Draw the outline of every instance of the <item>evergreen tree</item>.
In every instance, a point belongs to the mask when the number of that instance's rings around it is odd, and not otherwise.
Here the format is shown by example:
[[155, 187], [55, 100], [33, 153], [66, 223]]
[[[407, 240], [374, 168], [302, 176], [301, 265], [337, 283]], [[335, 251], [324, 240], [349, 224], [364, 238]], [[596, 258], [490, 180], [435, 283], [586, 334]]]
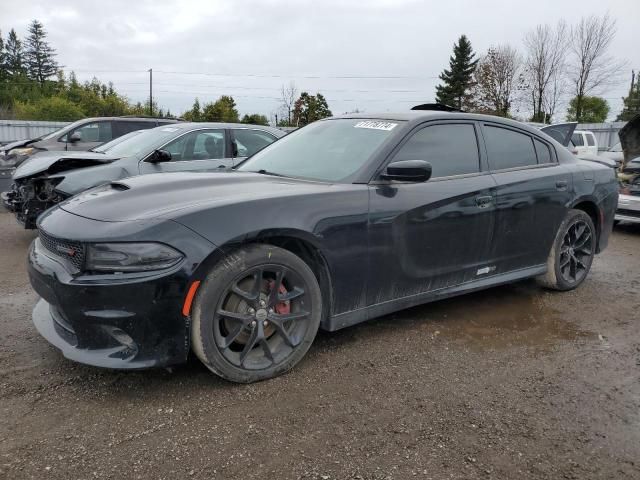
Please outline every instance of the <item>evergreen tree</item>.
[[294, 103], [293, 116], [292, 121], [293, 125], [301, 127], [320, 119], [332, 116], [332, 113], [325, 98], [322, 94], [310, 95], [306, 92], [302, 92], [300, 96]]
[[5, 45], [5, 63], [8, 76], [14, 77], [24, 73], [24, 64], [22, 44], [13, 28], [11, 30]]
[[449, 61], [449, 70], [445, 69], [439, 77], [443, 83], [436, 87], [436, 101], [439, 103], [456, 107], [462, 109], [469, 101], [469, 96], [468, 91], [472, 84], [472, 77], [478, 60], [474, 59], [475, 55], [470, 42], [466, 36], [462, 35], [454, 46], [453, 53]]
[[627, 121], [640, 113], [640, 79], [636, 78], [635, 73], [632, 73], [632, 84], [628, 96], [623, 98], [624, 105], [623, 109], [616, 119], [616, 121]]
[[209, 122], [220, 122], [239, 123], [239, 116], [234, 99], [230, 96], [223, 95], [215, 102], [204, 105], [202, 112], [202, 120]]
[[38, 20], [33, 20], [29, 27], [29, 35], [26, 41], [24, 56], [27, 73], [29, 77], [43, 85], [46, 79], [56, 74], [59, 66], [55, 60], [55, 51], [46, 41], [46, 32], [42, 24]]
[[5, 63], [6, 59], [4, 44], [4, 39], [3, 41], [1, 30], [0, 33], [0, 81], [5, 80], [3, 79], [7, 76], [6, 73], [6, 67]]

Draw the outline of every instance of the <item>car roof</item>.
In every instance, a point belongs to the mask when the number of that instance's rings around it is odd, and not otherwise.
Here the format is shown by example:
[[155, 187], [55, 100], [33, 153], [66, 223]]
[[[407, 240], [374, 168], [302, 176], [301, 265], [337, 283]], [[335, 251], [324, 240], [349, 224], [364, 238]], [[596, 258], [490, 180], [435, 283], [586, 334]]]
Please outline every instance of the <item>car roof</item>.
[[155, 122], [160, 121], [169, 123], [174, 122], [179, 122], [179, 119], [164, 118], [154, 117], [150, 117], [122, 116], [112, 116], [108, 117], [89, 117], [78, 120], [79, 121], [87, 122], [96, 121], [102, 121], [106, 120], [113, 121], [144, 121]]
[[340, 119], [368, 119], [381, 120], [402, 121], [410, 123], [411, 125], [431, 120], [468, 120], [489, 122], [502, 124], [530, 132], [539, 135], [540, 130], [524, 123], [519, 121], [497, 116], [461, 112], [433, 111], [428, 110], [422, 111], [412, 111], [392, 113], [391, 112], [375, 113], [367, 113], [347, 114], [331, 117], [325, 120]]
[[156, 128], [167, 128], [167, 127], [185, 130], [208, 128], [223, 128], [230, 129], [228, 128], [243, 129], [258, 129], [282, 135], [286, 134], [286, 132], [276, 128], [268, 126], [240, 123], [212, 122], [180, 122], [175, 124], [160, 126]]

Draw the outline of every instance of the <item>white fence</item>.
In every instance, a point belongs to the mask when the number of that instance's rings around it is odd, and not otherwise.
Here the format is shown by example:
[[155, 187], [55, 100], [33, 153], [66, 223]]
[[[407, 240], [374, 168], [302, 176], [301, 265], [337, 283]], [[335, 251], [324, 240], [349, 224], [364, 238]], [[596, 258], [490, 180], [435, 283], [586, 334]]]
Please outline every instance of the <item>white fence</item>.
[[71, 122], [39, 121], [9, 120], [0, 120], [0, 144], [5, 144], [15, 141], [35, 138], [45, 135], [61, 128]]

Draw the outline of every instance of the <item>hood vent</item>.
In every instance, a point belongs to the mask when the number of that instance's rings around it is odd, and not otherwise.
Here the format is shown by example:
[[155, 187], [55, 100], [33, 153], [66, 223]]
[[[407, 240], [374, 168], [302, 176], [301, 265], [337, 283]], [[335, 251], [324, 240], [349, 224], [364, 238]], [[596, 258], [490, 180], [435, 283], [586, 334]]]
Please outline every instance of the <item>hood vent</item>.
[[117, 182], [111, 182], [110, 185], [112, 189], [120, 191], [125, 191], [130, 189], [131, 188], [127, 185], [123, 183]]

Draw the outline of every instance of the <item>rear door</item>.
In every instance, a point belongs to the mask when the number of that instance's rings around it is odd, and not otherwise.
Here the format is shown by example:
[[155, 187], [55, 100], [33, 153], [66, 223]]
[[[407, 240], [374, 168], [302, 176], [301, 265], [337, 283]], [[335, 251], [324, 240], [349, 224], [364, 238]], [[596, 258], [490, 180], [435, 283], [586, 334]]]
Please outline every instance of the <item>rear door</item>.
[[497, 273], [503, 273], [545, 263], [553, 240], [558, 228], [566, 213], [572, 190], [571, 178], [566, 168], [558, 164], [554, 147], [545, 139], [516, 128], [487, 122], [481, 126], [490, 169], [497, 185], [496, 220], [494, 238], [490, 255], [495, 263]]
[[456, 285], [492, 274], [489, 256], [494, 225], [495, 207], [494, 197], [495, 181], [486, 170], [486, 161], [478, 143], [479, 131], [474, 121], [439, 122], [415, 129], [400, 145], [388, 162], [404, 160], [425, 160], [432, 164], [432, 177], [424, 183], [385, 182], [379, 181], [370, 185], [370, 271], [367, 303], [371, 305]]
[[231, 134], [231, 141], [233, 152], [233, 163], [236, 165], [278, 139], [270, 133], [263, 130], [246, 128], [235, 128], [230, 130]]
[[140, 162], [140, 173], [153, 173], [179, 171], [216, 171], [233, 166], [233, 162], [228, 146], [226, 129], [204, 129], [189, 132], [159, 148], [170, 152], [172, 156], [171, 161], [159, 163]]

